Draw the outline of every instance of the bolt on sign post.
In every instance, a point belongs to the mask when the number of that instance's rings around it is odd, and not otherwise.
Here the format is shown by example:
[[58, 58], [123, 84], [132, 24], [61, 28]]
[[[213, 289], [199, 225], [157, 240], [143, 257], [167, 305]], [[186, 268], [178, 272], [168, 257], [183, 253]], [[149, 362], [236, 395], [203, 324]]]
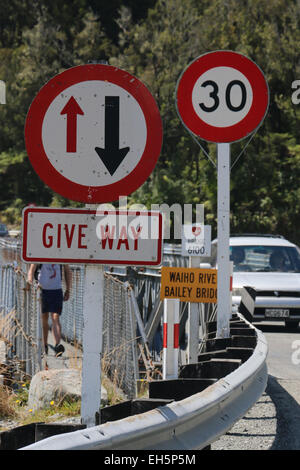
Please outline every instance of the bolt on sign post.
[[[130, 194], [143, 184], [155, 167], [162, 147], [162, 122], [155, 100], [144, 84], [126, 71], [105, 64], [89, 64], [70, 68], [55, 76], [41, 88], [30, 106], [25, 123], [25, 143], [30, 162], [38, 175], [51, 189], [68, 199], [86, 203], [85, 214], [71, 212], [63, 215], [58, 209], [56, 215], [42, 212], [29, 214], [28, 209], [23, 212], [23, 226], [30, 230], [29, 217], [35, 221], [35, 232], [23, 238], [23, 250], [25, 262], [50, 262], [54, 259], [69, 263], [78, 262], [86, 265], [84, 304], [83, 362], [82, 383], [82, 422], [88, 426], [95, 426], [101, 398], [101, 347], [103, 307], [103, 264], [139, 264], [143, 261], [151, 265], [160, 263], [162, 244], [161, 240], [146, 248], [140, 237], [140, 225], [125, 226], [117, 236], [112, 235], [113, 228], [99, 227], [95, 222], [100, 214], [95, 214], [95, 204], [112, 202]], [[117, 225], [121, 226], [120, 220], [125, 214], [117, 214]], [[148, 253], [137, 253], [143, 246]], [[161, 227], [155, 215], [154, 225]], [[29, 240], [34, 236], [37, 244]], [[160, 250], [160, 255], [156, 252], [154, 246]]]
[[184, 71], [178, 81], [176, 93], [176, 103], [178, 114], [183, 124], [192, 135], [209, 142], [217, 143], [218, 211], [217, 215], [218, 223], [218, 256], [217, 260], [218, 268], [217, 334], [218, 337], [228, 337], [230, 333], [229, 322], [231, 309], [230, 300], [230, 278], [229, 247], [230, 225], [229, 227], [230, 207], [230, 143], [246, 138], [257, 129], [262, 122], [267, 112], [269, 101], [269, 92], [267, 83], [261, 70], [253, 61], [241, 54], [231, 51], [214, 51], [203, 55], [194, 60]]

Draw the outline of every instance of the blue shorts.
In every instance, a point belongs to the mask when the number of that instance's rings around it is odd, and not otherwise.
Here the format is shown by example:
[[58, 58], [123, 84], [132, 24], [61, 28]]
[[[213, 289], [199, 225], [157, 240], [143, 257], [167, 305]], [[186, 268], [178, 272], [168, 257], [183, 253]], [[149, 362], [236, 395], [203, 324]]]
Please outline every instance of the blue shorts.
[[46, 290], [42, 289], [42, 293], [41, 298], [42, 302], [42, 313], [46, 313], [50, 312], [52, 313], [56, 313], [60, 315], [62, 311], [63, 301], [63, 293], [62, 289], [48, 290]]

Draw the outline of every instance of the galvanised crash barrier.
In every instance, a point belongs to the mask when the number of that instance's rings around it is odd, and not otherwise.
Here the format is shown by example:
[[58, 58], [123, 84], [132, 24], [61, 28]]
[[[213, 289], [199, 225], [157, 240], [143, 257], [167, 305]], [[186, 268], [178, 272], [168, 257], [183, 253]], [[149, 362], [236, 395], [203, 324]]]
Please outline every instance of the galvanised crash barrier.
[[178, 379], [169, 381], [154, 381], [149, 383], [149, 398], [142, 400], [130, 400], [121, 404], [105, 408], [100, 411], [100, 422], [98, 426], [58, 435], [21, 447], [22, 450], [181, 450], [204, 449], [233, 426], [235, 422], [242, 418], [264, 392], [267, 382], [267, 369], [266, 364], [267, 344], [263, 334], [244, 319], [240, 314], [235, 314], [230, 322], [230, 338], [215, 338], [216, 322], [208, 324], [209, 335], [205, 349], [198, 357], [198, 363], [180, 367]]

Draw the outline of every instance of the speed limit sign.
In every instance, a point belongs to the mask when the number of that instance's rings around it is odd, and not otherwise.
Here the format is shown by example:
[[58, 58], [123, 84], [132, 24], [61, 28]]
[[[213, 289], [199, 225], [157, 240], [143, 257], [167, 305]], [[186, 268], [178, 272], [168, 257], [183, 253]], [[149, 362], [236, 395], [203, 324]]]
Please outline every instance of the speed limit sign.
[[224, 143], [233, 142], [244, 138], [253, 132], [263, 120], [267, 112], [269, 100], [269, 92], [267, 83], [261, 70], [253, 61], [241, 54], [230, 51], [215, 51], [200, 56], [187, 67], [181, 76], [177, 84], [176, 103], [178, 113], [184, 125], [196, 135], [204, 140], [217, 143]]
[[217, 143], [217, 164], [218, 186], [217, 219], [218, 244], [217, 263], [218, 267], [217, 304], [217, 337], [230, 337], [229, 313], [232, 309], [230, 289], [230, 273], [231, 267], [229, 255], [230, 220], [230, 144], [248, 136], [256, 130], [263, 120], [267, 112], [269, 101], [269, 92], [267, 83], [261, 70], [253, 61], [241, 54], [231, 51], [214, 51], [203, 55], [194, 60], [183, 72], [177, 83], [176, 98], [177, 111], [184, 126], [196, 136], [204, 140]]

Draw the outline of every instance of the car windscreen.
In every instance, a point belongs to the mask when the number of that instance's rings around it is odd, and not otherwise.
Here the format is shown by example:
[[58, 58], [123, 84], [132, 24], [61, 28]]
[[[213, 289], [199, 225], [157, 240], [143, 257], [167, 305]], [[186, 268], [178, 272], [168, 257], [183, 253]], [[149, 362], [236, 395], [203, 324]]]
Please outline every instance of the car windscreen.
[[263, 245], [243, 246], [230, 246], [230, 258], [234, 264], [233, 270], [243, 272], [277, 272], [300, 273], [300, 255], [296, 248], [283, 246], [269, 246]]

